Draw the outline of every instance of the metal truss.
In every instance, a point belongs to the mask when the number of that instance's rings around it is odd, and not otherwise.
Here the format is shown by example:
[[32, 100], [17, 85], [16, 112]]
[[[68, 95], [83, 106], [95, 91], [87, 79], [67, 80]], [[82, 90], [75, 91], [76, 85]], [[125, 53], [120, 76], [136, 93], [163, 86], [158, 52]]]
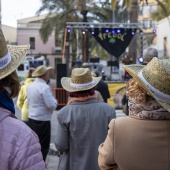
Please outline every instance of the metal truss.
[[92, 28], [114, 28], [112, 29], [117, 28], [138, 28], [142, 29], [142, 24], [138, 23], [114, 23], [106, 22], [100, 23], [84, 22], [66, 22], [66, 28], [81, 28], [83, 29], [90, 28], [94, 29]]

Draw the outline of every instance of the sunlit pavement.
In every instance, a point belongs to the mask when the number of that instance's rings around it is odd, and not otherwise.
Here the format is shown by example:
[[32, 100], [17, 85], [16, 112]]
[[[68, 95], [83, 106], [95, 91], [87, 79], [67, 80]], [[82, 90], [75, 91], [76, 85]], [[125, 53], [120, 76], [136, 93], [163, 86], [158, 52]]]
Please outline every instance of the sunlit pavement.
[[[57, 111], [54, 111], [52, 115], [51, 124], [51, 140], [50, 149], [46, 160], [47, 168], [49, 170], [56, 170], [57, 168], [58, 163], [59, 159], [57, 155], [57, 154], [54, 143], [56, 136], [57, 136], [56, 131], [56, 117]], [[121, 111], [123, 110], [116, 110], [116, 117], [122, 117], [127, 116]], [[15, 106], [16, 114], [17, 118], [20, 119], [21, 117], [21, 113], [17, 106]]]

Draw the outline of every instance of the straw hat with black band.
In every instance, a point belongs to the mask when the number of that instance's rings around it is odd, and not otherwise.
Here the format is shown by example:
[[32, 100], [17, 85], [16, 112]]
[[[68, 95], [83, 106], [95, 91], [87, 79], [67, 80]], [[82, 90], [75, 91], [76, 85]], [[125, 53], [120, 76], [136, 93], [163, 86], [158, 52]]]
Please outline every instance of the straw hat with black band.
[[159, 59], [155, 57], [145, 66], [137, 64], [132, 65], [128, 65], [122, 66], [147, 92], [150, 95], [161, 105], [167, 110], [170, 112], [170, 59]]
[[18, 45], [20, 46], [9, 45], [7, 46], [4, 36], [1, 29], [0, 30], [0, 79], [2, 79], [6, 77], [14, 71], [16, 70], [16, 69], [20, 64], [25, 57], [30, 47], [30, 45]]
[[71, 78], [65, 77], [64, 76], [61, 80], [62, 87], [67, 91], [70, 92], [83, 91], [88, 90], [96, 86], [99, 82], [101, 78], [102, 77], [92, 77], [91, 72], [89, 68], [76, 68], [74, 69], [73, 69], [71, 74]]

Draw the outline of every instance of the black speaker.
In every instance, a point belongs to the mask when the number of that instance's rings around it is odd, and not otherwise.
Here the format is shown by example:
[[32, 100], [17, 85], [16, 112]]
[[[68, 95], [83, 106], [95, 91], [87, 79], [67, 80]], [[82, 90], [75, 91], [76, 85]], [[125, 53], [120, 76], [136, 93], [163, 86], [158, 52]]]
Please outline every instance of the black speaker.
[[119, 69], [119, 61], [107, 61], [107, 66], [117, 66]]
[[90, 62], [95, 63], [99, 63], [100, 62], [100, 58], [90, 58]]
[[56, 80], [57, 85], [56, 83], [57, 88], [61, 88], [62, 87], [61, 84], [61, 78], [63, 77], [67, 77], [67, 69], [66, 64], [57, 64], [57, 70], [56, 68], [57, 74], [56, 72], [57, 78], [57, 82]]

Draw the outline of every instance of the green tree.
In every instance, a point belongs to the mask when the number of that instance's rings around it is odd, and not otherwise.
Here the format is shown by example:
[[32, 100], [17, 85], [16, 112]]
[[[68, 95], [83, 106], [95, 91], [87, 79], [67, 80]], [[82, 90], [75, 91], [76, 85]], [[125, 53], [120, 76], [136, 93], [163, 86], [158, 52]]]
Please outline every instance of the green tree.
[[167, 17], [170, 15], [170, 1], [168, 0], [160, 0], [162, 1], [156, 0], [158, 4], [158, 7], [156, 11], [151, 14], [151, 17], [156, 20], [158, 21]]

